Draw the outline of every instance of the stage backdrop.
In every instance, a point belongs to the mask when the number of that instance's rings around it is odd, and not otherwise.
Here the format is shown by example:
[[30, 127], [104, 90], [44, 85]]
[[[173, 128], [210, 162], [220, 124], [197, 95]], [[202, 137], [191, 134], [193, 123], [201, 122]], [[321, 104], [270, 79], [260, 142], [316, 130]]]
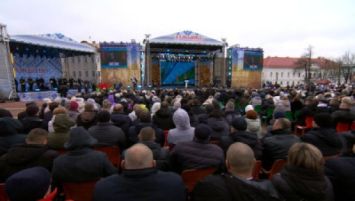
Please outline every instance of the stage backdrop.
[[228, 53], [228, 59], [229, 59], [228, 63], [231, 67], [231, 86], [235, 88], [241, 87], [250, 88], [261, 88], [261, 76], [263, 65], [263, 49], [237, 48], [232, 48]]
[[188, 84], [191, 85], [195, 85], [195, 69], [196, 63], [194, 62], [182, 62], [164, 61], [160, 61], [160, 69], [161, 81], [161, 85], [165, 86], [172, 85], [183, 85], [185, 84], [185, 80], [189, 80]]
[[22, 55], [16, 54], [14, 56], [14, 63], [16, 71], [16, 79], [26, 78], [24, 79], [26, 79], [30, 77], [34, 79], [43, 77], [46, 81], [48, 80], [52, 77], [58, 78], [62, 77], [62, 69], [61, 65], [60, 58], [52, 58], [41, 56], [26, 55], [26, 54]]
[[134, 76], [138, 81], [140, 84], [140, 50], [141, 48], [139, 44], [135, 43], [100, 43], [101, 70], [102, 83], [114, 84], [117, 83], [122, 82], [124, 86], [132, 86], [131, 79]]

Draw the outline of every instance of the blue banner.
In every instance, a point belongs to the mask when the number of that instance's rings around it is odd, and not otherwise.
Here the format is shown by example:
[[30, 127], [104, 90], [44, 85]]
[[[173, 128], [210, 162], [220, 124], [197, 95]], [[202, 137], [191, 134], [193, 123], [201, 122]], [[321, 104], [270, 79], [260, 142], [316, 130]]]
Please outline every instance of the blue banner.
[[164, 85], [184, 85], [186, 80], [190, 81], [187, 83], [190, 85], [195, 85], [195, 69], [196, 63], [194, 62], [179, 62], [161, 61], [160, 64], [161, 84]]

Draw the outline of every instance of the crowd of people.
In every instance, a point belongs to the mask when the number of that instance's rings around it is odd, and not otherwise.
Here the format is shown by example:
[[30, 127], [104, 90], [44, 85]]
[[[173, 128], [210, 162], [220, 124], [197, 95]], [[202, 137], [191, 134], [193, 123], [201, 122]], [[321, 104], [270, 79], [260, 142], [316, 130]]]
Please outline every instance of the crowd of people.
[[[352, 171], [355, 167], [355, 107], [354, 100], [355, 90], [350, 87], [343, 87], [310, 91], [295, 87], [286, 88], [238, 89], [219, 89], [215, 88], [187, 89], [126, 90], [121, 88], [117, 90], [78, 94], [77, 96], [44, 100], [42, 106], [34, 102], [26, 102], [26, 109], [15, 117], [5, 108], [0, 108], [0, 183], [5, 183], [5, 189], [11, 201], [50, 199], [57, 195], [54, 200], [65, 200], [62, 185], [67, 183], [92, 181], [96, 183], [93, 194], [93, 201], [130, 200], [173, 200], [180, 201], [189, 200], [202, 201], [231, 200], [342, 201], [354, 198], [355, 175]], [[187, 191], [181, 176], [185, 170], [213, 168], [215, 173], [199, 181], [191, 192]], [[105, 154], [94, 148], [103, 146], [116, 146], [120, 149], [122, 160], [120, 165], [114, 165]], [[279, 158], [287, 161], [283, 169], [271, 178], [267, 179], [267, 173]], [[261, 162], [263, 168], [257, 178], [252, 171], [257, 161]]]

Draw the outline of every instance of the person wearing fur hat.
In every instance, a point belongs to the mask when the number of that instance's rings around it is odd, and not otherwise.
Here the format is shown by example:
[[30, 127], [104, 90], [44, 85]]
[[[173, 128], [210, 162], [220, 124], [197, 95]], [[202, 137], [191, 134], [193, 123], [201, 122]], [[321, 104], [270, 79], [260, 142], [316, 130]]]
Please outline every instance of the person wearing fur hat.
[[330, 114], [328, 113], [319, 113], [314, 116], [313, 127], [313, 128], [304, 135], [301, 138], [302, 141], [312, 144], [315, 146], [322, 152], [323, 156], [332, 156], [340, 154], [341, 150], [342, 150], [343, 144], [341, 139], [340, 136], [336, 134], [335, 126], [332, 118]]
[[213, 144], [209, 144], [209, 141], [212, 134], [211, 128], [207, 125], [203, 124], [198, 124], [194, 130], [194, 137], [193, 141], [180, 142], [176, 144], [171, 152], [171, 165], [174, 171], [179, 173], [187, 169], [195, 169], [209, 167], [213, 167], [218, 168], [222, 166], [224, 162], [224, 157], [223, 150], [218, 146]]
[[52, 174], [53, 180], [57, 185], [66, 182], [78, 182], [91, 181], [99, 179], [113, 174], [117, 172], [117, 170], [112, 164], [107, 157], [105, 153], [93, 150], [91, 147], [97, 144], [97, 140], [91, 136], [85, 128], [81, 127], [77, 127], [70, 130], [70, 135], [68, 141], [63, 145], [69, 152], [56, 158], [53, 165]]

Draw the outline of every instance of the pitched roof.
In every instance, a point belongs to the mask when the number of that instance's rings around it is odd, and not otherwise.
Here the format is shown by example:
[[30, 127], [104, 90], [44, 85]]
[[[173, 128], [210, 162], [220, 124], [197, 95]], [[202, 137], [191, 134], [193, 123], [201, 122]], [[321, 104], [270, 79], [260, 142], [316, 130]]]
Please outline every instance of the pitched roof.
[[299, 58], [283, 57], [268, 57], [264, 59], [263, 63], [263, 67], [266, 68], [296, 68], [297, 66], [297, 64], [296, 64]]
[[28, 44], [42, 46], [62, 49], [76, 51], [92, 53], [94, 53], [96, 49], [86, 44], [84, 44], [77, 42], [72, 39], [67, 37], [62, 34], [56, 34], [32, 35], [14, 35], [10, 37], [10, 41], [13, 42], [23, 43]]
[[190, 31], [181, 31], [183, 32], [178, 32], [168, 35], [157, 37], [150, 40], [149, 43], [166, 44], [177, 44], [192, 45], [196, 45], [217, 46], [222, 46], [225, 44], [222, 42], [194, 32]]

